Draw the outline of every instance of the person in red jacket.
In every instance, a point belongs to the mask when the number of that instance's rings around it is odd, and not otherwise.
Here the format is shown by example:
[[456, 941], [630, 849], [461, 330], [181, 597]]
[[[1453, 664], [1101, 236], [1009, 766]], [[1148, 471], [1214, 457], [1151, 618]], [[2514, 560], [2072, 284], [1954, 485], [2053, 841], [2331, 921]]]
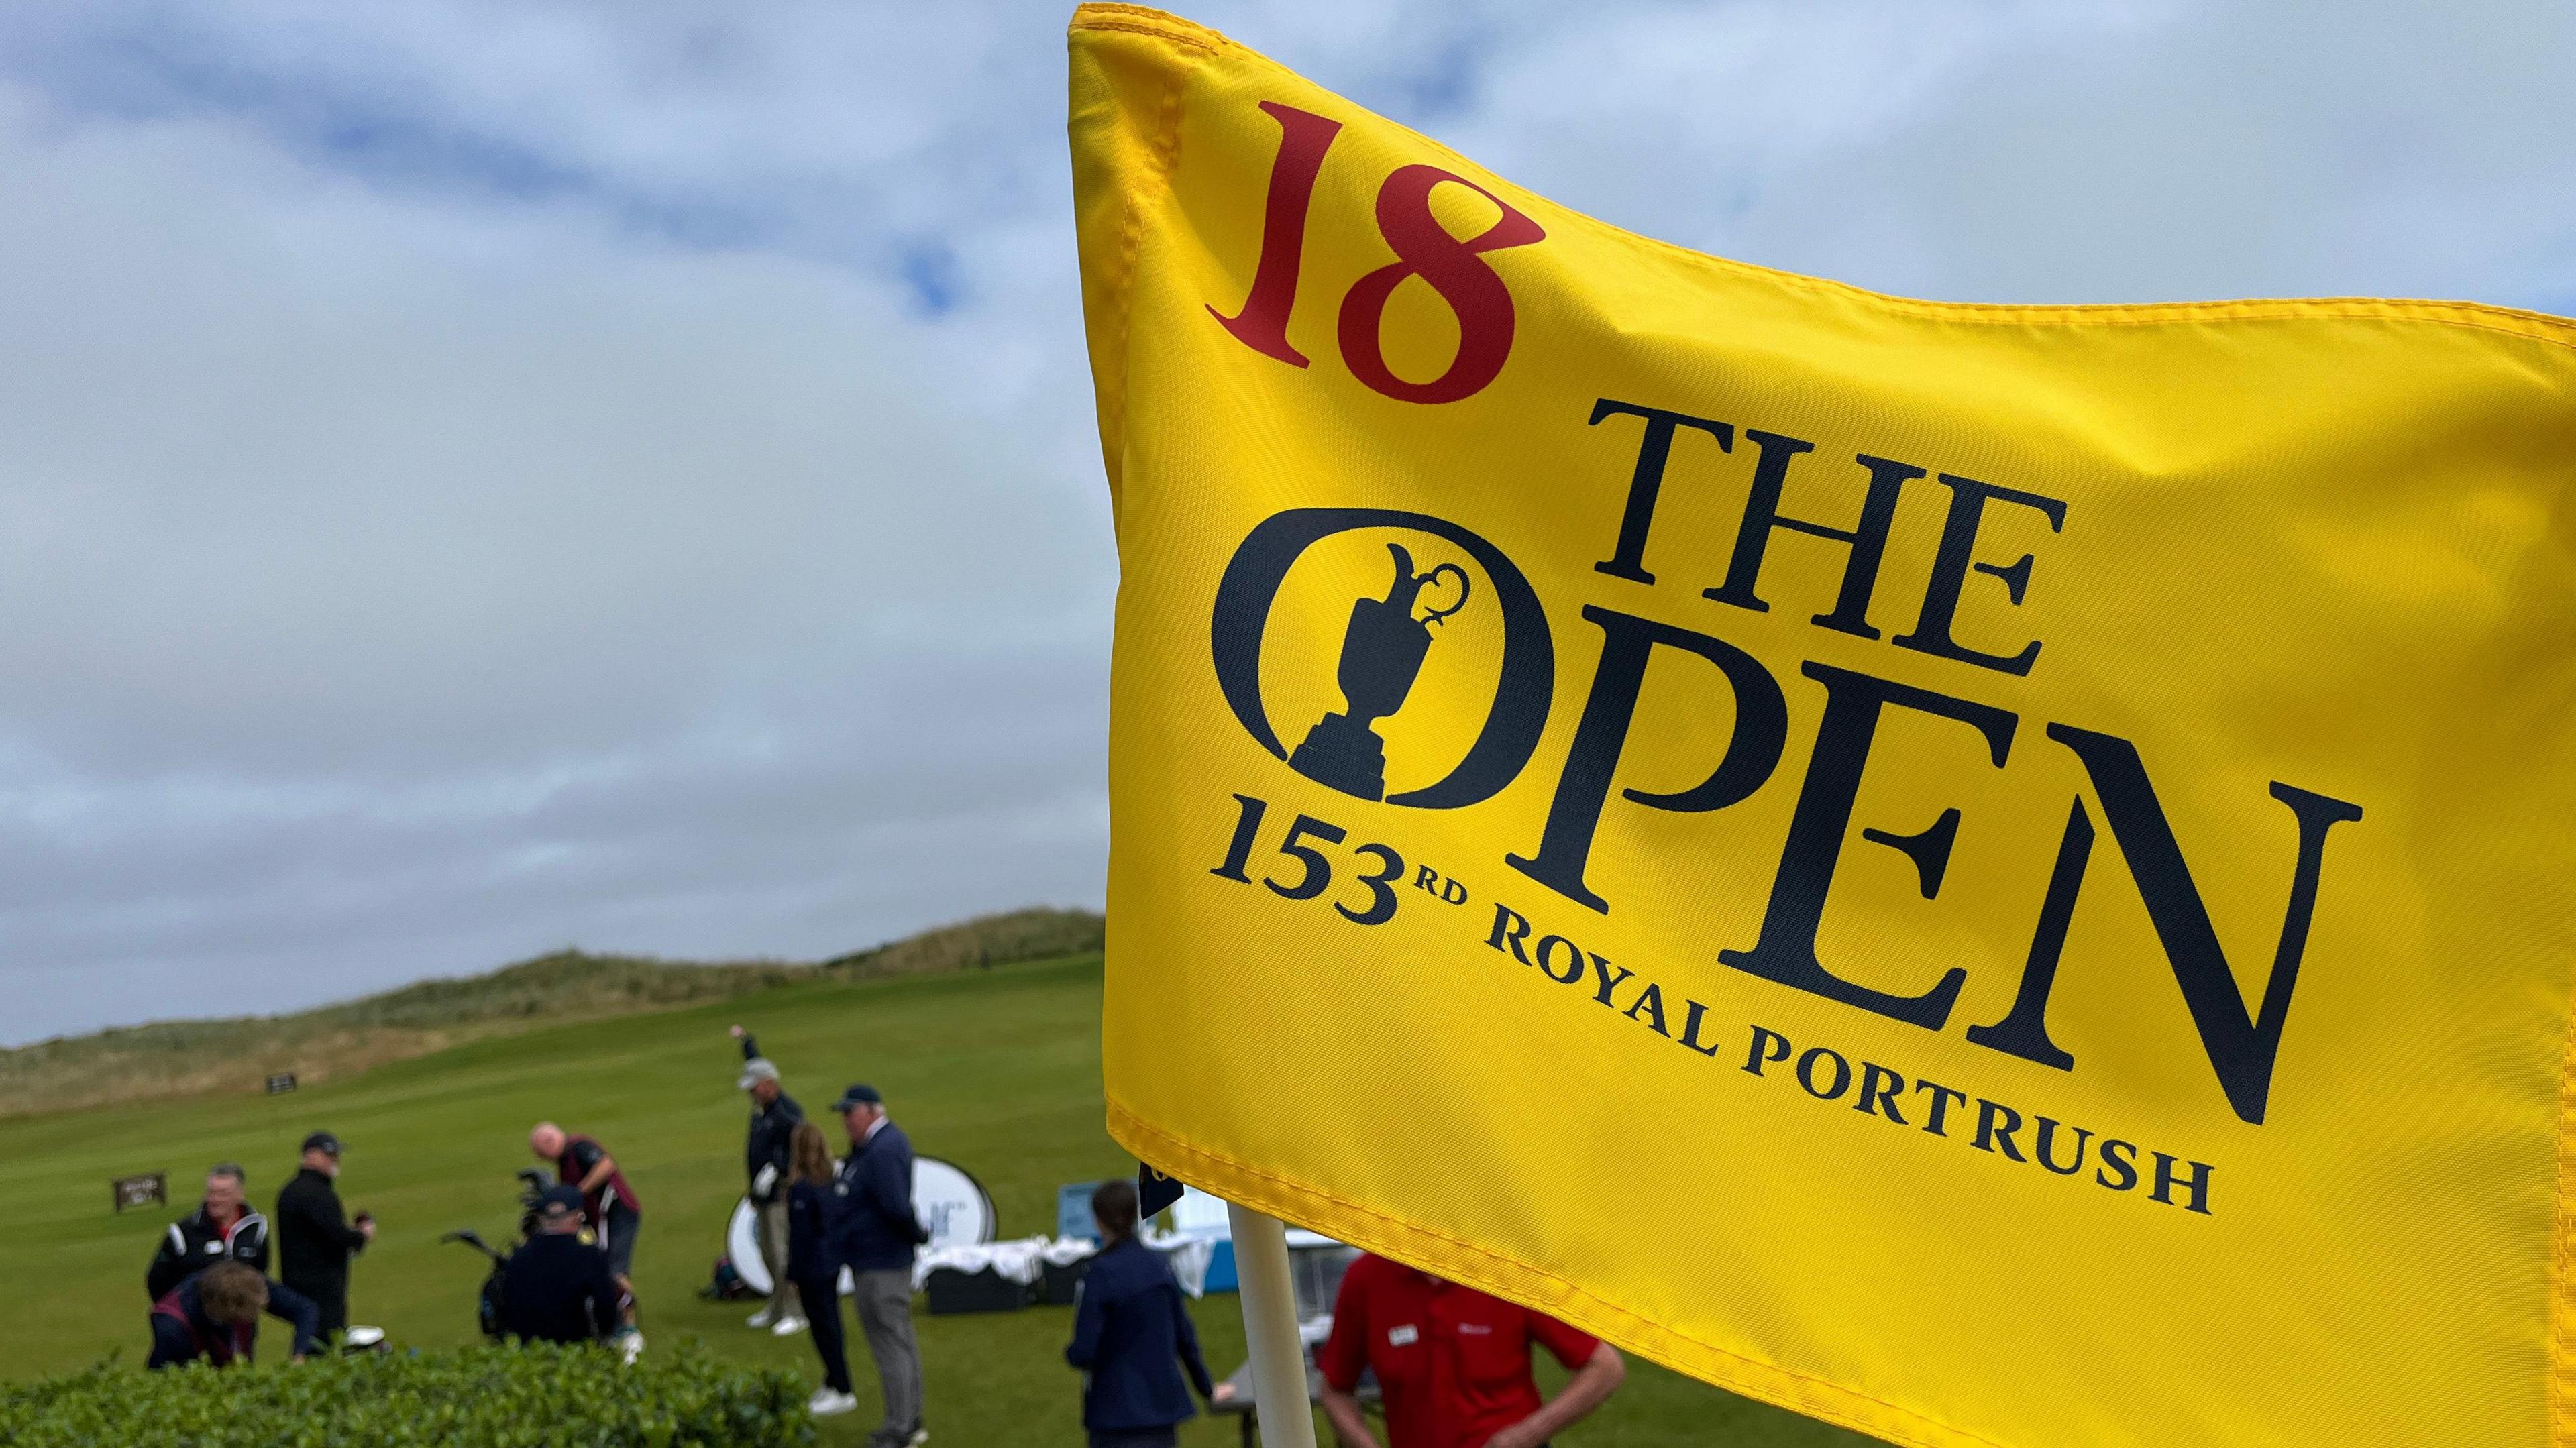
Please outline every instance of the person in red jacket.
[[[1373, 1255], [1363, 1255], [1351, 1265], [1338, 1291], [1331, 1334], [1316, 1356], [1325, 1383], [1320, 1402], [1347, 1448], [1378, 1448], [1354, 1394], [1364, 1369], [1373, 1369], [1383, 1397], [1389, 1448], [1543, 1448], [1551, 1434], [1584, 1418], [1624, 1381], [1624, 1361], [1611, 1346], [1554, 1319]], [[1574, 1374], [1554, 1401], [1543, 1401], [1531, 1373], [1531, 1344], [1544, 1346]]]

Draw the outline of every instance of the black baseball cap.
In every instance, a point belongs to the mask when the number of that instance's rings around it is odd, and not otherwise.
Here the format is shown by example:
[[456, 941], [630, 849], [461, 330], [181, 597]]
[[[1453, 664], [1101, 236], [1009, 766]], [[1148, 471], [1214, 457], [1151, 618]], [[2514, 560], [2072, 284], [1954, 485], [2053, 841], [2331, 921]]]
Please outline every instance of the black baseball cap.
[[832, 1107], [837, 1112], [846, 1112], [859, 1105], [882, 1105], [883, 1098], [873, 1086], [863, 1083], [856, 1083], [847, 1087]]
[[553, 1216], [582, 1212], [586, 1204], [578, 1186], [563, 1184], [547, 1189], [539, 1199], [540, 1208], [546, 1215]]
[[336, 1159], [342, 1154], [342, 1144], [336, 1136], [326, 1131], [317, 1131], [304, 1138], [300, 1150], [304, 1152], [321, 1151]]

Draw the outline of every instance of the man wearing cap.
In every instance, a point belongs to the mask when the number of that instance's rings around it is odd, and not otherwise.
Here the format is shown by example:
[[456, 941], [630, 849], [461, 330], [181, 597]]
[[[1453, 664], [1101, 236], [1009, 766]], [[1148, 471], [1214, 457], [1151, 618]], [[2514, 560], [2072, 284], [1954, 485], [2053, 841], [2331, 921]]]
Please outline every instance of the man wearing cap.
[[577, 1235], [584, 1224], [586, 1204], [579, 1186], [564, 1184], [548, 1189], [540, 1199], [535, 1233], [510, 1256], [503, 1268], [503, 1299], [499, 1325], [503, 1334], [524, 1340], [567, 1343], [598, 1342], [634, 1321], [633, 1300], [611, 1273], [605, 1255], [582, 1244]]
[[806, 1119], [798, 1103], [782, 1090], [778, 1068], [759, 1053], [755, 1039], [738, 1024], [729, 1027], [731, 1035], [739, 1042], [745, 1060], [736, 1088], [748, 1092], [752, 1101], [746, 1148], [747, 1193], [754, 1207], [756, 1236], [771, 1282], [770, 1302], [748, 1319], [749, 1327], [767, 1327], [782, 1337], [805, 1329], [805, 1321], [799, 1314], [794, 1287], [787, 1275], [788, 1212], [787, 1199], [791, 1137], [795, 1127]]
[[312, 1301], [321, 1312], [320, 1332], [326, 1340], [346, 1328], [349, 1259], [373, 1240], [376, 1228], [372, 1216], [362, 1211], [352, 1224], [345, 1216], [335, 1185], [342, 1149], [340, 1141], [328, 1131], [317, 1131], [303, 1139], [301, 1169], [278, 1193], [275, 1216], [283, 1284]]
[[868, 1084], [852, 1084], [834, 1103], [852, 1143], [833, 1186], [836, 1215], [833, 1246], [836, 1258], [855, 1275], [855, 1310], [880, 1378], [886, 1417], [868, 1440], [869, 1448], [910, 1448], [928, 1441], [922, 1422], [923, 1383], [911, 1312], [914, 1250], [928, 1239], [912, 1204], [913, 1152], [906, 1134], [889, 1120], [880, 1094]]

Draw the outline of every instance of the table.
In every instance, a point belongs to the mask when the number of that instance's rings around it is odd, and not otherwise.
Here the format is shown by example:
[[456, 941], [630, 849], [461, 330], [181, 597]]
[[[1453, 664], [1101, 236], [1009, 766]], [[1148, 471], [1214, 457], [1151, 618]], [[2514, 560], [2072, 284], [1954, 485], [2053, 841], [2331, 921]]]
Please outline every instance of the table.
[[[1240, 1422], [1240, 1440], [1244, 1448], [1254, 1448], [1259, 1441], [1251, 1376], [1251, 1363], [1247, 1361], [1221, 1381], [1235, 1390], [1231, 1400], [1210, 1403], [1211, 1414], [1218, 1416], [1236, 1415]], [[1354, 1393], [1365, 1409], [1374, 1409], [1380, 1404], [1380, 1394], [1373, 1372], [1365, 1372]], [[1323, 1384], [1322, 1375], [1311, 1361], [1311, 1348], [1306, 1366], [1307, 1396], [1310, 1403], [1319, 1400]]]

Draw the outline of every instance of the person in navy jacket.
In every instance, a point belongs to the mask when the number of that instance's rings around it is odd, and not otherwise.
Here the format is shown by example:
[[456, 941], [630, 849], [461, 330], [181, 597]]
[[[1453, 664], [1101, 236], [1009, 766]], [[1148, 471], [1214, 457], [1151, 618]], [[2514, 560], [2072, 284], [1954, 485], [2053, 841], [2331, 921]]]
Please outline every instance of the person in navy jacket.
[[1074, 1336], [1064, 1355], [1069, 1363], [1086, 1371], [1082, 1418], [1092, 1448], [1174, 1448], [1177, 1424], [1195, 1415], [1189, 1388], [1210, 1399], [1215, 1391], [1178, 1283], [1163, 1257], [1136, 1239], [1138, 1202], [1134, 1184], [1122, 1179], [1106, 1182], [1093, 1193], [1092, 1206], [1105, 1246], [1093, 1259], [1078, 1288]]
[[790, 1166], [782, 1194], [787, 1220], [784, 1267], [790, 1304], [801, 1304], [801, 1315], [811, 1326], [811, 1340], [824, 1371], [825, 1383], [809, 1398], [809, 1412], [818, 1418], [854, 1411], [858, 1405], [845, 1355], [837, 1287], [840, 1265], [831, 1252], [830, 1239], [836, 1220], [836, 1169], [821, 1127], [800, 1119], [789, 1135]]
[[835, 1103], [851, 1142], [833, 1186], [835, 1215], [832, 1243], [834, 1260], [851, 1270], [855, 1280], [854, 1308], [880, 1377], [886, 1417], [868, 1440], [869, 1448], [909, 1448], [928, 1440], [922, 1421], [923, 1381], [911, 1312], [915, 1248], [928, 1240], [912, 1205], [913, 1151], [906, 1134], [888, 1118], [881, 1095], [870, 1085], [852, 1084]]
[[155, 1302], [148, 1319], [154, 1341], [145, 1367], [156, 1369], [202, 1360], [218, 1368], [252, 1360], [262, 1311], [292, 1323], [294, 1332], [291, 1355], [296, 1362], [319, 1350], [320, 1310], [312, 1301], [237, 1260], [223, 1260], [185, 1279]]

